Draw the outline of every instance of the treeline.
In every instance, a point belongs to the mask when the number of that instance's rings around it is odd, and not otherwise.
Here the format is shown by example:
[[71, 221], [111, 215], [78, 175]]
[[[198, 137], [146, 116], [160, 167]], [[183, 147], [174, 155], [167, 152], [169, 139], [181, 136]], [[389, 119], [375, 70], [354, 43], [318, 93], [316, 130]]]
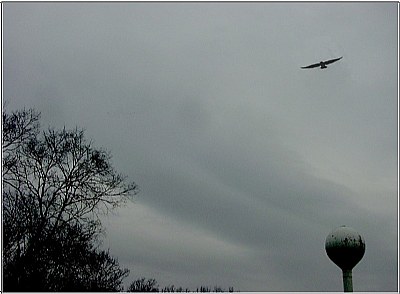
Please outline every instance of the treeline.
[[[187, 288], [180, 287], [176, 287], [173, 285], [166, 286], [161, 289], [155, 279], [147, 279], [143, 277], [132, 282], [128, 288], [126, 292], [162, 292], [166, 293], [175, 292], [203, 292], [201, 293], [208, 292], [226, 292], [226, 290], [219, 286], [210, 287], [208, 286], [201, 286], [195, 289], [195, 290]], [[233, 287], [229, 287], [227, 291], [230, 292], [236, 292]]]
[[[191, 290], [173, 285], [160, 288], [154, 279], [147, 280], [143, 278], [132, 282], [126, 290], [123, 286], [123, 281], [129, 274], [129, 270], [120, 267], [117, 259], [111, 256], [109, 250], [100, 249], [103, 230], [100, 217], [123, 204], [139, 191], [135, 182], [128, 182], [124, 176], [116, 172], [111, 163], [111, 154], [105, 150], [93, 146], [92, 142], [87, 140], [83, 130], [77, 128], [70, 130], [40, 129], [40, 114], [32, 109], [22, 110], [10, 113], [3, 112], [2, 121], [2, 239], [2, 291], [31, 292], [70, 292], [74, 291], [83, 292], [89, 291], [102, 292], [110, 291], [147, 292], [192, 292]], [[224, 292], [221, 287], [206, 287], [202, 286], [193, 292]], [[233, 293], [233, 287], [227, 290]]]

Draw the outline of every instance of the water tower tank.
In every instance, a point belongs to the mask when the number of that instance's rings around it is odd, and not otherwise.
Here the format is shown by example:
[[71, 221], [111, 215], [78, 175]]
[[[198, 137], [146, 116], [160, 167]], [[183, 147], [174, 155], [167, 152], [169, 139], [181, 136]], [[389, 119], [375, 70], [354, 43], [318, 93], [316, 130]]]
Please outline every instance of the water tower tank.
[[326, 239], [325, 246], [326, 252], [328, 256], [336, 265], [342, 269], [344, 290], [346, 292], [353, 292], [352, 277], [352, 270], [355, 266], [362, 258], [365, 252], [365, 241], [359, 233], [353, 229], [345, 226], [342, 226], [330, 232]]
[[325, 247], [328, 257], [338, 266], [343, 270], [349, 270], [353, 269], [356, 264], [361, 260], [364, 255], [365, 251], [365, 243], [362, 237], [358, 232], [351, 228], [346, 226], [342, 226], [332, 231], [328, 236], [326, 240]]

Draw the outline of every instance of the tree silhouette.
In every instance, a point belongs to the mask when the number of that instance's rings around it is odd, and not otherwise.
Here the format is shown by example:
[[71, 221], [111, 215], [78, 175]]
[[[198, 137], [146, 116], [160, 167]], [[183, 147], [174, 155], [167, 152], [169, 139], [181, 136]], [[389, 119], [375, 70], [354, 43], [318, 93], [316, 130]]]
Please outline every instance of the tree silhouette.
[[[160, 292], [160, 289], [155, 279], [147, 279], [143, 277], [136, 280], [131, 283], [126, 292]], [[170, 293], [193, 292], [226, 292], [223, 288], [219, 286], [212, 288], [208, 286], [202, 286], [194, 291], [188, 288], [178, 287], [172, 284], [172, 285], [165, 286], [161, 288], [161, 292], [166, 293]], [[229, 287], [229, 292], [235, 292], [233, 287]]]
[[141, 278], [136, 280], [131, 283], [127, 290], [127, 292], [159, 292], [159, 288], [157, 283], [155, 279], [146, 279], [143, 277]]
[[126, 183], [126, 178], [115, 172], [110, 162], [111, 156], [107, 151], [95, 148], [85, 138], [83, 130], [57, 130], [51, 129], [40, 132], [39, 113], [31, 109], [18, 111], [11, 114], [3, 113], [3, 174], [3, 257], [4, 289], [20, 291], [67, 291], [68, 289], [80, 291], [91, 289], [105, 291], [109, 290], [114, 291], [119, 289], [123, 278], [127, 275], [127, 270], [119, 269], [117, 260], [113, 259], [108, 252], [96, 250], [97, 236], [102, 230], [99, 216], [123, 204], [129, 197], [137, 192], [136, 183]]

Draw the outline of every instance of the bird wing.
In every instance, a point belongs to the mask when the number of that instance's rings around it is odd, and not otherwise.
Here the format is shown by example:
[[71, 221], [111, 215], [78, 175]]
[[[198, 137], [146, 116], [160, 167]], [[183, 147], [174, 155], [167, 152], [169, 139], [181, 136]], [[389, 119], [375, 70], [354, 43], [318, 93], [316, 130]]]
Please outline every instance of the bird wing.
[[300, 68], [304, 69], [313, 68], [321, 66], [320, 65], [320, 63], [314, 63], [316, 64], [313, 64], [306, 66]]
[[338, 58], [337, 58], [325, 61], [324, 62], [325, 64], [329, 64], [337, 61], [343, 58], [343, 56]]

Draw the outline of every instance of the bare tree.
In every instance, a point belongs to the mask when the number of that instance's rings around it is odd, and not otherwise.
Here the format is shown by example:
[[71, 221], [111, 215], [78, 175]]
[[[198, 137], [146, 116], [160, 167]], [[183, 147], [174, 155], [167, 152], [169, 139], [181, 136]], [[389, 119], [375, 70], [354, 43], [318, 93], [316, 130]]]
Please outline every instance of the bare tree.
[[[81, 235], [88, 235], [92, 241], [95, 234], [101, 231], [100, 215], [125, 203], [128, 198], [137, 192], [137, 187], [135, 183], [126, 183], [126, 178], [116, 172], [111, 165], [111, 154], [104, 150], [94, 148], [92, 142], [85, 139], [84, 131], [79, 129], [69, 130], [64, 129], [58, 130], [51, 129], [41, 132], [39, 122], [40, 114], [32, 110], [22, 110], [9, 114], [3, 113], [3, 138], [2, 142], [3, 154], [3, 227], [4, 259], [5, 271], [17, 266], [16, 271], [22, 274], [23, 270], [20, 260], [24, 259], [26, 264], [29, 260], [34, 261], [38, 254], [42, 254], [46, 243], [51, 243], [60, 233], [75, 227]], [[23, 282], [17, 279], [17, 283]]]
[[127, 292], [159, 292], [159, 288], [157, 283], [155, 279], [146, 279], [143, 277], [141, 278], [136, 280], [131, 283], [127, 290]]

